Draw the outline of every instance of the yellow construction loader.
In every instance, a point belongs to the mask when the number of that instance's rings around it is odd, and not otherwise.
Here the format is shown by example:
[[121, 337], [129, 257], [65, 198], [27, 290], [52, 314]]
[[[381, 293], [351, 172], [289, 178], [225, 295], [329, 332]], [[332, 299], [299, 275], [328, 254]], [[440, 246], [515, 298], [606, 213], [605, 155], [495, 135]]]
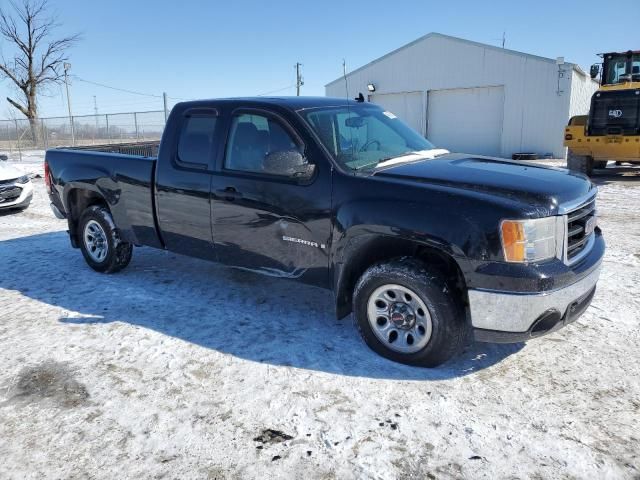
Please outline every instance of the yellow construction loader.
[[593, 79], [597, 78], [602, 65], [600, 88], [592, 96], [589, 115], [572, 117], [565, 129], [564, 144], [568, 148], [567, 167], [572, 170], [591, 175], [594, 168], [605, 168], [608, 161], [625, 162], [640, 162], [640, 51], [627, 51], [629, 52], [600, 54], [603, 60], [602, 64], [595, 64], [591, 66], [590, 74]]

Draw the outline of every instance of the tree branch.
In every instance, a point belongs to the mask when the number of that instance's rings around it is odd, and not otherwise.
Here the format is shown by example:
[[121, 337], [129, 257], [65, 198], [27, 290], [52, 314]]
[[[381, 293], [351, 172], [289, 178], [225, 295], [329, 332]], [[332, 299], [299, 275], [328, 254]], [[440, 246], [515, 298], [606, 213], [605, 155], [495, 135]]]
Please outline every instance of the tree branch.
[[8, 97], [6, 99], [11, 105], [17, 109], [22, 113], [28, 118], [29, 118], [29, 113], [27, 109], [28, 108], [26, 108], [15, 101]]
[[13, 58], [5, 59], [0, 53], [0, 78], [5, 77], [15, 84], [24, 94], [23, 105], [7, 97], [8, 102], [28, 118], [35, 118], [37, 114], [37, 93], [48, 84], [60, 82], [62, 78], [62, 71], [64, 64], [68, 59], [66, 52], [81, 38], [77, 34], [56, 39], [51, 37], [58, 25], [56, 16], [48, 13], [48, 0], [8, 0], [13, 12], [0, 7], [0, 39], [13, 46], [15, 50]]

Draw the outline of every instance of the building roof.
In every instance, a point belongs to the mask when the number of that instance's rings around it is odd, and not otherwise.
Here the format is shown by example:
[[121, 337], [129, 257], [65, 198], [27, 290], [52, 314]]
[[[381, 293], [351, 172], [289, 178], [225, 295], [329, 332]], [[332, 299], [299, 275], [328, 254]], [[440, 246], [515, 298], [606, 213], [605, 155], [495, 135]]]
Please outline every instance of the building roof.
[[[432, 37], [438, 37], [453, 41], [459, 42], [484, 48], [498, 51], [507, 54], [522, 56], [535, 59], [540, 61], [547, 62], [556, 63], [556, 59], [552, 59], [505, 48], [473, 41], [443, 34], [435, 32], [431, 32], [388, 53], [352, 71], [346, 74], [349, 76], [372, 65], [405, 49]], [[584, 72], [575, 64], [566, 61], [565, 64], [571, 67], [584, 75]], [[337, 82], [342, 81], [344, 77], [340, 77], [325, 85], [325, 87]]]

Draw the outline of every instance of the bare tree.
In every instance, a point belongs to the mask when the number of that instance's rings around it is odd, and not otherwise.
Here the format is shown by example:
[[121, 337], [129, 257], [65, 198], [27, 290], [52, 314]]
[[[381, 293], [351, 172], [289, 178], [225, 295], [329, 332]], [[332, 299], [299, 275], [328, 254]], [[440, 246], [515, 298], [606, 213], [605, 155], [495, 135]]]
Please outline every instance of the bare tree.
[[5, 58], [4, 54], [0, 54], [0, 77], [7, 77], [17, 88], [23, 97], [20, 102], [7, 97], [7, 101], [29, 120], [34, 143], [38, 141], [37, 108], [38, 95], [48, 85], [62, 82], [64, 64], [68, 59], [67, 50], [79, 39], [79, 34], [56, 39], [51, 38], [54, 31], [59, 25], [56, 17], [49, 12], [47, 0], [21, 0], [22, 3], [8, 2], [14, 12], [10, 13], [0, 7], [0, 39], [11, 46], [14, 52], [12, 60]]

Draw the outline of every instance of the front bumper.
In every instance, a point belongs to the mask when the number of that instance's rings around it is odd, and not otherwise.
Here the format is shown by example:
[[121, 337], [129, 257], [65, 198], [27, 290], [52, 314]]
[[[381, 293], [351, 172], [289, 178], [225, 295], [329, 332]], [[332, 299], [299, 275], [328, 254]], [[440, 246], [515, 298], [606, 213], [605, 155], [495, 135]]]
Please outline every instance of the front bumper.
[[30, 181], [25, 184], [16, 184], [3, 185], [4, 189], [15, 188], [21, 189], [19, 196], [10, 200], [5, 200], [0, 202], [0, 209], [4, 209], [23, 208], [29, 205], [32, 199], [33, 195], [33, 185]]
[[476, 340], [489, 342], [508, 343], [525, 341], [554, 331], [576, 320], [588, 307], [593, 297], [601, 269], [601, 259], [588, 274], [576, 282], [558, 289], [542, 292], [522, 293], [475, 289], [470, 289], [468, 293], [472, 325]]

